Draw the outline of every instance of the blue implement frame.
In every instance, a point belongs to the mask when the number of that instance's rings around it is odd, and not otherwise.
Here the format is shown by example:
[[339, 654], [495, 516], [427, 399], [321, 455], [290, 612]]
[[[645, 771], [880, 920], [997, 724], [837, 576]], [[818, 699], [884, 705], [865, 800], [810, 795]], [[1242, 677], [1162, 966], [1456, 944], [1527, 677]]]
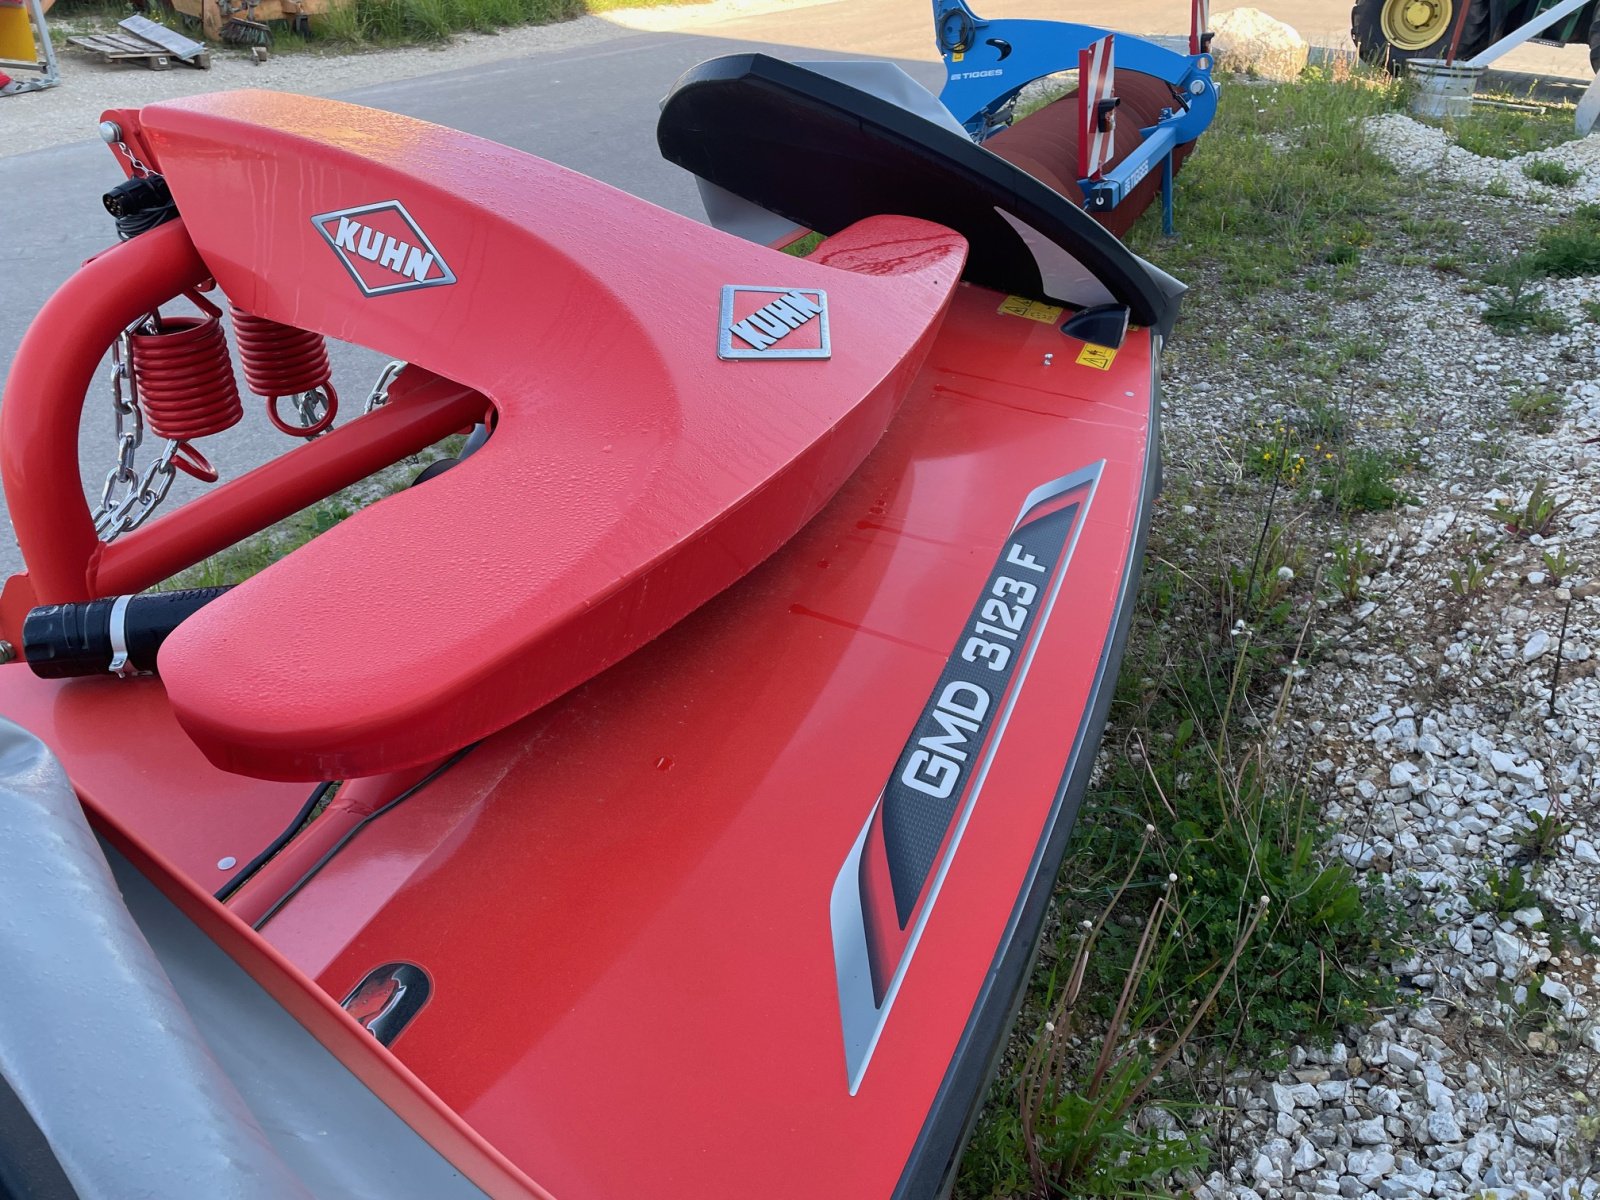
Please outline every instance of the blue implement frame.
[[[1044, 76], [1077, 68], [1079, 52], [1113, 31], [1088, 25], [1027, 19], [987, 20], [976, 15], [964, 0], [932, 0], [937, 45], [948, 75], [938, 99], [979, 143], [1010, 124], [1013, 103], [1023, 87]], [[1163, 110], [1156, 123], [1140, 130], [1142, 143], [1101, 178], [1079, 180], [1085, 206], [1090, 212], [1114, 209], [1158, 164], [1162, 174], [1163, 230], [1172, 234], [1172, 150], [1199, 137], [1214, 119], [1218, 95], [1211, 75], [1212, 57], [1204, 43], [1195, 54], [1184, 54], [1132, 35], [1116, 33], [1116, 67], [1162, 79], [1175, 90], [1173, 107]]]

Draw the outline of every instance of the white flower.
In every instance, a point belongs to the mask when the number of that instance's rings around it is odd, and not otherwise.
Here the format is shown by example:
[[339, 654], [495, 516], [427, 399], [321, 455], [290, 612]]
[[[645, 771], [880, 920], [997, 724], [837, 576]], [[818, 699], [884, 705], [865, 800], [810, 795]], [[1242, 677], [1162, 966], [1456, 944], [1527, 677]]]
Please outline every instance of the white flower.
[[1278, 581], [1287, 582], [1294, 579], [1294, 571], [1289, 566], [1281, 566], [1277, 572]]

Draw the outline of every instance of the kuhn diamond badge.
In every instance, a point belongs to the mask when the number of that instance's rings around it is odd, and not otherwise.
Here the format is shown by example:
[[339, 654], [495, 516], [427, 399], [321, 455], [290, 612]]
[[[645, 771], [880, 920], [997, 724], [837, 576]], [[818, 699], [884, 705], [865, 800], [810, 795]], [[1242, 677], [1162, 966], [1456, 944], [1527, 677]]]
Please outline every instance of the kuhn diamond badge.
[[369, 297], [455, 283], [456, 277], [434, 245], [399, 201], [391, 200], [312, 216], [312, 222], [349, 272], [364, 295]]
[[828, 359], [831, 355], [826, 293], [817, 289], [725, 285], [722, 291], [718, 354], [721, 359]]

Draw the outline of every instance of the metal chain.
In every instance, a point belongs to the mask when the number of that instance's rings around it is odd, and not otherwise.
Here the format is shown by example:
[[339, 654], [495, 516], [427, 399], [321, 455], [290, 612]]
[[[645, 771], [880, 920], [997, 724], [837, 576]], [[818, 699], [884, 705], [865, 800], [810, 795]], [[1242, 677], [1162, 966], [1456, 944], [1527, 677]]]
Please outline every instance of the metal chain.
[[137, 484], [113, 506], [104, 511], [95, 521], [95, 530], [100, 539], [108, 543], [121, 534], [137, 528], [152, 515], [167, 496], [176, 475], [173, 460], [182, 443], [169, 438], [165, 443], [161, 454], [137, 480]]
[[301, 426], [309, 429], [323, 420], [328, 410], [328, 396], [319, 388], [300, 393], [293, 397], [293, 404], [300, 421]]
[[388, 402], [388, 388], [408, 364], [401, 360], [392, 360], [383, 369], [373, 387], [365, 403], [363, 416]]
[[131, 169], [141, 176], [148, 176], [154, 173], [151, 168], [144, 164], [124, 141], [118, 140], [115, 144], [117, 148], [121, 150], [129, 162]]
[[124, 331], [113, 345], [110, 377], [117, 448], [116, 463], [107, 474], [102, 486], [99, 504], [92, 514], [95, 532], [105, 543], [137, 527], [150, 517], [169, 492], [176, 472], [172, 462], [182, 442], [168, 439], [159, 457], [140, 476], [136, 466], [136, 452], [143, 442], [144, 426], [138, 402], [136, 381], [130, 369], [129, 335], [142, 321]]

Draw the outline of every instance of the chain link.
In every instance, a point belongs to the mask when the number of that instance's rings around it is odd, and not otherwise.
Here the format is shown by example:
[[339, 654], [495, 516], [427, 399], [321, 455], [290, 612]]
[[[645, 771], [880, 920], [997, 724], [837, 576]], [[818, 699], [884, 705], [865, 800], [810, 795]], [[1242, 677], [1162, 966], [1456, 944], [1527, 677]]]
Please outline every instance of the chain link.
[[363, 408], [363, 416], [388, 403], [388, 388], [408, 364], [401, 360], [392, 360], [383, 369], [373, 386]]
[[109, 542], [119, 535], [137, 528], [148, 519], [165, 499], [177, 474], [172, 460], [183, 443], [170, 439], [165, 442], [162, 452], [141, 476], [134, 474], [135, 485], [119, 501], [103, 510], [95, 519], [95, 531], [102, 541]]
[[144, 164], [124, 141], [118, 140], [115, 144], [122, 152], [130, 164], [130, 168], [140, 176], [148, 176], [154, 173], [148, 165]]
[[320, 388], [297, 394], [292, 400], [301, 425], [307, 428], [315, 426], [324, 419], [328, 410], [328, 397]]
[[168, 439], [159, 457], [140, 475], [135, 459], [143, 440], [144, 426], [137, 395], [137, 384], [130, 368], [129, 336], [144, 320], [124, 330], [113, 345], [110, 377], [117, 451], [116, 462], [106, 476], [101, 489], [99, 504], [92, 515], [96, 534], [106, 543], [144, 523], [166, 497], [175, 478], [174, 457], [183, 443]]

